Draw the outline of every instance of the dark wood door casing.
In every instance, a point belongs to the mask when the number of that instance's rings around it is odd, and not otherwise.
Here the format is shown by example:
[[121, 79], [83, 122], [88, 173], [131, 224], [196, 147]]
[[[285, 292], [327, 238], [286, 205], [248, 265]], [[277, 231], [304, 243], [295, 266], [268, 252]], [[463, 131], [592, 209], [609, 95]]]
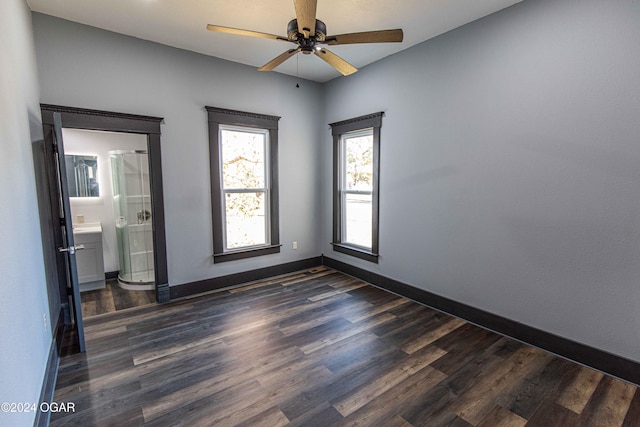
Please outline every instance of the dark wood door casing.
[[[41, 104], [41, 108], [45, 145], [53, 147], [53, 117], [55, 112], [60, 113], [63, 127], [79, 129], [129, 133], [147, 134], [151, 188], [153, 225], [154, 259], [156, 282], [156, 301], [161, 302], [169, 302], [169, 287], [168, 282], [166, 240], [162, 175], [162, 168], [160, 139], [162, 118], [79, 108], [45, 104]], [[66, 281], [58, 270], [60, 284], [61, 300], [66, 302]], [[51, 203], [56, 196], [51, 194]], [[49, 188], [56, 193], [57, 189]]]

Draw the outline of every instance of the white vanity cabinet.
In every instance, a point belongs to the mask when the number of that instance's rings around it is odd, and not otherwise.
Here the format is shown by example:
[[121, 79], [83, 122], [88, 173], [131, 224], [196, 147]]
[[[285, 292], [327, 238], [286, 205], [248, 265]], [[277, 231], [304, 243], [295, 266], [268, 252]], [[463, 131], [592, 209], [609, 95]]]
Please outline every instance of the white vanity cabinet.
[[99, 223], [93, 223], [74, 227], [74, 239], [76, 247], [80, 245], [84, 246], [84, 249], [77, 250], [75, 254], [76, 256], [80, 292], [105, 288], [105, 277], [103, 253], [102, 238], [102, 229]]

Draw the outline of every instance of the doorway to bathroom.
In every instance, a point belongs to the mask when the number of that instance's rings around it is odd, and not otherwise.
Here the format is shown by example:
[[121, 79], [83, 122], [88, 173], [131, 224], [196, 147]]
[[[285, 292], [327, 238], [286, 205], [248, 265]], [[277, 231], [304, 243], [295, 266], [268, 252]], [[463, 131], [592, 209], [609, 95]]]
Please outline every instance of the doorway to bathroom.
[[76, 253], [79, 284], [83, 316], [87, 317], [139, 306], [155, 302], [155, 270], [153, 256], [153, 221], [147, 136], [142, 134], [63, 128], [64, 152], [70, 199], [71, 216], [75, 241], [84, 243], [84, 249]]
[[[42, 104], [41, 108], [44, 134], [44, 163], [47, 170], [43, 187], [50, 204], [51, 213], [43, 212], [40, 216], [49, 223], [52, 231], [52, 241], [44, 241], [45, 251], [53, 254], [47, 258], [47, 269], [57, 277], [60, 292], [61, 312], [66, 324], [73, 324], [79, 349], [84, 352], [83, 310], [89, 314], [88, 304], [83, 309], [81, 294], [89, 295], [98, 290], [106, 292], [107, 286], [100, 288], [100, 270], [104, 272], [102, 278], [118, 279], [120, 272], [116, 222], [127, 232], [131, 215], [132, 234], [128, 236], [128, 269], [142, 265], [153, 272], [140, 282], [140, 275], [124, 275], [124, 284], [144, 286], [151, 289], [136, 291], [139, 296], [147, 295], [146, 301], [168, 302], [169, 298], [166, 252], [160, 140], [160, 118]], [[91, 152], [66, 148], [67, 141], [74, 132], [91, 132], [94, 136], [107, 134], [136, 138], [141, 145], [133, 147], [104, 145], [92, 147]], [[129, 170], [121, 164], [121, 171], [127, 171], [138, 178], [114, 184], [111, 168], [112, 156], [118, 161], [118, 152], [139, 150], [138, 166], [146, 167], [146, 172]], [[127, 211], [118, 215], [117, 198], [130, 196]], [[117, 293], [112, 292], [113, 306], [122, 301], [119, 291], [131, 291], [114, 283]], [[144, 180], [146, 190], [124, 193], [128, 186], [132, 189]], [[105, 216], [109, 207], [112, 225], [95, 211], [101, 207]], [[85, 269], [80, 265], [76, 266], [82, 257], [91, 259]], [[103, 239], [102, 231], [112, 235], [113, 239]], [[76, 205], [72, 210], [70, 200], [78, 198]], [[112, 255], [110, 259], [99, 252], [104, 250]], [[117, 259], [117, 270], [113, 270], [114, 254]], [[119, 187], [124, 190], [114, 194], [113, 187]], [[79, 192], [71, 197], [71, 188]], [[81, 281], [86, 285], [81, 293]], [[97, 153], [98, 148], [105, 151], [101, 154]], [[78, 166], [77, 172], [70, 166]], [[62, 240], [56, 238], [62, 234]]]

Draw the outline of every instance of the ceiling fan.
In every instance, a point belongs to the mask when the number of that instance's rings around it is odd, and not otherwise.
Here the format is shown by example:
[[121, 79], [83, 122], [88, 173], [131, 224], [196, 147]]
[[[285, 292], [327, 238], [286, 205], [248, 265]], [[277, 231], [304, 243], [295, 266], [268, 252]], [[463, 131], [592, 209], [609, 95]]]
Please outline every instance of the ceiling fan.
[[297, 18], [292, 20], [287, 24], [287, 37], [258, 32], [215, 25], [207, 25], [207, 29], [211, 31], [291, 42], [299, 46], [296, 48], [287, 50], [258, 69], [260, 71], [271, 71], [288, 59], [300, 52], [304, 54], [314, 54], [329, 64], [342, 74], [346, 76], [355, 73], [357, 69], [342, 58], [321, 46], [322, 45], [337, 45], [365, 43], [403, 42], [403, 29], [373, 31], [327, 36], [326, 24], [316, 18], [316, 12], [317, 0], [293, 0]]

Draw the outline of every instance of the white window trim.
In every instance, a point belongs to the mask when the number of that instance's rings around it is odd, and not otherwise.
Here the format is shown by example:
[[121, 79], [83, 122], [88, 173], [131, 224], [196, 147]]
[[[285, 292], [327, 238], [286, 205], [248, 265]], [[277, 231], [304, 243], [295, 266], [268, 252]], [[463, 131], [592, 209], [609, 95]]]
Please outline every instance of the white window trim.
[[347, 175], [346, 140], [370, 135], [373, 139], [374, 128], [368, 128], [345, 133], [340, 136], [340, 149], [339, 153], [340, 159], [340, 168], [339, 172], [340, 176], [340, 219], [340, 241], [344, 244], [356, 247], [368, 251], [372, 250], [372, 246], [367, 246], [359, 245], [355, 243], [347, 241], [347, 226], [346, 221], [347, 217], [346, 206], [346, 199], [349, 194], [362, 195], [370, 195], [373, 199], [373, 189], [369, 191], [359, 190], [347, 190]]
[[[260, 248], [270, 246], [271, 237], [270, 228], [270, 173], [270, 149], [269, 130], [242, 126], [220, 124], [218, 129], [219, 135], [218, 141], [219, 141], [220, 164], [219, 168], [220, 174], [221, 211], [223, 234], [223, 251], [226, 253]], [[264, 169], [264, 187], [260, 188], [224, 188], [223, 154], [223, 144], [222, 131], [230, 131], [262, 135], [264, 147], [263, 146], [264, 157], [263, 161]], [[239, 194], [241, 193], [263, 193], [265, 196], [264, 204], [265, 210], [265, 243], [229, 248], [227, 239], [228, 235], [227, 231], [226, 210], [226, 194]]]

